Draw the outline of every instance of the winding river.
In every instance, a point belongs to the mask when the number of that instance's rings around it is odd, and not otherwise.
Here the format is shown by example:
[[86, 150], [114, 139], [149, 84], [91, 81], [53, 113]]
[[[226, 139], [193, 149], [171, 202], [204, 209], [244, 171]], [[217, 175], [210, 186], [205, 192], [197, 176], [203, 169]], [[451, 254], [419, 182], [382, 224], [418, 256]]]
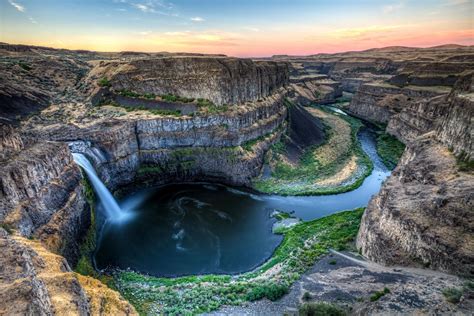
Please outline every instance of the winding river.
[[364, 151], [368, 154], [374, 165], [373, 171], [364, 181], [360, 187], [350, 192], [332, 195], [300, 197], [288, 197], [258, 194], [245, 189], [206, 183], [172, 184], [140, 191], [129, 196], [120, 201], [120, 206], [124, 209], [134, 209], [134, 217], [124, 224], [106, 223], [103, 227], [95, 254], [95, 262], [98, 269], [113, 268], [129, 269], [157, 276], [176, 276], [215, 273], [224, 274], [235, 274], [251, 270], [268, 259], [282, 240], [282, 235], [272, 234], [272, 226], [275, 221], [270, 215], [275, 209], [282, 211], [289, 212], [305, 221], [316, 219], [341, 211], [366, 206], [371, 197], [378, 192], [383, 181], [389, 176], [390, 172], [381, 161], [377, 154], [374, 133], [368, 129], [363, 129], [358, 136]]

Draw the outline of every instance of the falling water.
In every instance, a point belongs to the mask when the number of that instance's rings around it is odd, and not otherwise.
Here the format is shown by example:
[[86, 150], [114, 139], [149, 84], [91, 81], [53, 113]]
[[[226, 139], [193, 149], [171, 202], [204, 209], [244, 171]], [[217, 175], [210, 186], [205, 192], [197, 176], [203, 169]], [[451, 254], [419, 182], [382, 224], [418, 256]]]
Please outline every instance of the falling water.
[[118, 204], [110, 192], [103, 183], [97, 175], [92, 165], [87, 158], [83, 154], [79, 153], [72, 153], [74, 160], [77, 164], [83, 168], [91, 182], [91, 183], [95, 190], [105, 210], [107, 219], [114, 222], [121, 221], [127, 217], [128, 213], [123, 211]]

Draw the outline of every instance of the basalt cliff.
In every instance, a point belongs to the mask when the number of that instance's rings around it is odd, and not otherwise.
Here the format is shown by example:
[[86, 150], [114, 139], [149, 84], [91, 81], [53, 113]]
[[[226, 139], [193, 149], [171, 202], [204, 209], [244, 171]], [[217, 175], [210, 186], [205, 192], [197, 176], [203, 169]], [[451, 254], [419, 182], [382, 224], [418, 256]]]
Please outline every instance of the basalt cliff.
[[[86, 182], [79, 168], [72, 159], [71, 151], [84, 153], [93, 163], [101, 179], [114, 191], [133, 186], [159, 184], [178, 181], [208, 180], [237, 185], [249, 185], [252, 178], [259, 174], [265, 152], [286, 128], [287, 107], [283, 103], [288, 82], [288, 64], [283, 62], [261, 61], [214, 56], [140, 55], [134, 56], [51, 50], [46, 48], [6, 45], [0, 47], [2, 54], [2, 82], [0, 86], [2, 125], [0, 198], [1, 244], [6, 255], [2, 266], [14, 269], [16, 261], [18, 276], [10, 275], [10, 270], [2, 269], [2, 288], [0, 296], [12, 304], [2, 305], [2, 313], [36, 313], [41, 314], [62, 313], [69, 308], [80, 314], [134, 314], [135, 310], [116, 293], [98, 281], [79, 275], [70, 269], [80, 260], [82, 246], [90, 228], [94, 229], [94, 216]], [[47, 278], [48, 273], [55, 273], [52, 280]], [[20, 286], [18, 279], [24, 280]]]
[[[135, 187], [186, 181], [215, 181], [232, 185], [251, 186], [253, 178], [261, 174], [266, 152], [285, 133], [297, 138], [306, 133], [290, 116], [308, 118], [302, 105], [337, 103], [338, 107], [359, 118], [378, 125], [407, 145], [401, 160], [378, 194], [374, 196], [365, 210], [357, 240], [357, 246], [365, 257], [382, 264], [420, 266], [469, 277], [474, 273], [473, 175], [474, 50], [470, 47], [440, 47], [428, 49], [394, 48], [326, 55], [298, 56], [276, 56], [266, 59], [239, 59], [219, 55], [122, 53], [58, 50], [41, 47], [0, 44], [0, 224], [0, 243], [3, 255], [0, 271], [0, 298], [11, 303], [1, 305], [0, 314], [136, 314], [135, 309], [116, 292], [95, 279], [72, 272], [83, 254], [84, 243], [95, 222], [90, 188], [79, 167], [74, 163], [71, 152], [81, 152], [90, 159], [103, 182], [115, 193]], [[319, 142], [324, 138], [324, 125], [308, 124]]]

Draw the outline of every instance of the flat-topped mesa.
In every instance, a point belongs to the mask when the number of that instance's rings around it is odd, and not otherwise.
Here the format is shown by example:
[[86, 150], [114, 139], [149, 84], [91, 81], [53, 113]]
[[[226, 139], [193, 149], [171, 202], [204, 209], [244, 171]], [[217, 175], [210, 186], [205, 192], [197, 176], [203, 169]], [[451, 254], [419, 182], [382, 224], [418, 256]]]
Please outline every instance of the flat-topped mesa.
[[217, 105], [230, 104], [237, 104], [249, 101], [255, 101], [267, 97], [280, 88], [287, 85], [289, 80], [288, 73], [288, 64], [283, 62], [265, 61], [253, 61], [249, 59], [243, 59], [223, 57], [175, 57], [139, 59], [128, 61], [101, 61], [91, 72], [89, 78], [95, 80], [106, 78], [111, 88], [116, 91], [127, 90], [140, 94], [149, 94], [162, 95], [171, 94], [182, 97], [208, 99]]

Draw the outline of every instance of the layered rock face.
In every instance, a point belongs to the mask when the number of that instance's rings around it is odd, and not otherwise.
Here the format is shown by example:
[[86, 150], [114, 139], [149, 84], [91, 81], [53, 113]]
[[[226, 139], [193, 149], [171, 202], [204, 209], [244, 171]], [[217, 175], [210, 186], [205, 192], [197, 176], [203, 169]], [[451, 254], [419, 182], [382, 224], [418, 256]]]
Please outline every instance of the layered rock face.
[[71, 158], [67, 144], [43, 142], [29, 146], [9, 159], [4, 161], [0, 173], [0, 221], [5, 224], [17, 228], [22, 235], [39, 238], [53, 251], [61, 254], [68, 258], [71, 263], [75, 263], [78, 257], [80, 240], [90, 223], [90, 215], [88, 207], [84, 198], [80, 171]]
[[458, 160], [472, 161], [474, 151], [472, 143], [474, 132], [474, 94], [471, 89], [473, 74], [461, 80], [468, 83], [465, 90], [454, 89], [449, 96], [442, 96], [420, 102], [411, 108], [405, 108], [390, 120], [387, 130], [406, 143], [408, 147], [394, 172], [384, 185], [380, 193], [370, 201], [363, 218], [357, 241], [358, 246], [366, 256], [373, 260], [387, 264], [422, 264], [428, 267], [471, 277], [474, 273], [474, 236], [473, 199], [474, 175], [472, 169], [461, 169]]
[[201, 98], [208, 99], [218, 105], [227, 104], [236, 104], [249, 101], [256, 101], [268, 96], [288, 83], [288, 64], [284, 63], [265, 61], [255, 62], [250, 60], [224, 57], [168, 57], [166, 58], [158, 58], [140, 59], [122, 62], [121, 61], [101, 62], [90, 74], [91, 78], [109, 78], [113, 90], [130, 90], [140, 94], [151, 93], [158, 95], [171, 94], [191, 98]]
[[136, 311], [129, 303], [122, 299], [118, 293], [110, 289], [99, 281], [92, 278], [79, 275], [71, 271], [70, 267], [65, 259], [48, 251], [39, 241], [35, 241], [16, 236], [10, 236], [4, 229], [0, 228], [0, 247], [2, 255], [0, 259], [0, 278], [2, 282], [0, 289], [0, 298], [3, 303], [0, 307], [0, 314], [5, 315], [137, 315]]
[[340, 86], [340, 83], [330, 79], [326, 75], [312, 74], [306, 74], [302, 74], [290, 77], [290, 81], [288, 98], [294, 103], [302, 105], [334, 103], [336, 99], [342, 95], [342, 90]]
[[[220, 56], [180, 56], [148, 54], [99, 54], [91, 52], [61, 51], [22, 46], [0, 45], [0, 50], [15, 66], [8, 71], [20, 73], [17, 81], [31, 83], [24, 89], [10, 81], [0, 87], [0, 96], [11, 95], [14, 99], [24, 93], [34, 106], [25, 106], [6, 98], [7, 106], [0, 109], [15, 115], [4, 118], [7, 123], [1, 127], [0, 209], [1, 237], [0, 243], [4, 251], [2, 266], [11, 267], [12, 271], [2, 271], [0, 296], [12, 305], [0, 313], [77, 314], [135, 314], [133, 308], [99, 282], [70, 272], [80, 256], [79, 247], [91, 223], [91, 214], [80, 168], [74, 163], [68, 144], [74, 140], [90, 144], [89, 156], [99, 175], [110, 189], [117, 190], [130, 184], [160, 184], [175, 181], [209, 180], [241, 185], [247, 184], [260, 170], [265, 152], [285, 129], [287, 110], [283, 102], [288, 81], [288, 63], [245, 60]], [[185, 97], [204, 98], [229, 106], [213, 114], [174, 117], [154, 114], [147, 111], [129, 113], [111, 106], [93, 107], [90, 102], [97, 90], [97, 81], [106, 76], [115, 90], [127, 89], [140, 93], [173, 94]], [[29, 87], [44, 96], [44, 102], [28, 91]], [[22, 118], [44, 108], [41, 113], [26, 121]], [[19, 59], [27, 61], [27, 65], [19, 64]]]
[[384, 123], [388, 123], [393, 116], [405, 110], [410, 111], [412, 107], [416, 106], [416, 103], [424, 103], [434, 97], [441, 95], [446, 95], [450, 92], [450, 88], [440, 87], [433, 88], [419, 87], [413, 87], [409, 86], [400, 88], [386, 83], [370, 83], [362, 85], [354, 96], [347, 110], [352, 114], [364, 119]]
[[430, 133], [418, 139], [409, 146], [391, 177], [387, 180], [379, 194], [371, 200], [364, 214], [356, 245], [361, 249], [363, 254], [372, 260], [386, 264], [403, 264], [414, 265], [421, 264], [428, 267], [467, 276], [474, 276], [474, 237], [471, 232], [474, 230], [473, 209], [474, 194], [472, 190], [474, 183], [474, 174], [465, 172], [459, 172], [455, 158], [449, 150], [435, 139], [435, 133]]

